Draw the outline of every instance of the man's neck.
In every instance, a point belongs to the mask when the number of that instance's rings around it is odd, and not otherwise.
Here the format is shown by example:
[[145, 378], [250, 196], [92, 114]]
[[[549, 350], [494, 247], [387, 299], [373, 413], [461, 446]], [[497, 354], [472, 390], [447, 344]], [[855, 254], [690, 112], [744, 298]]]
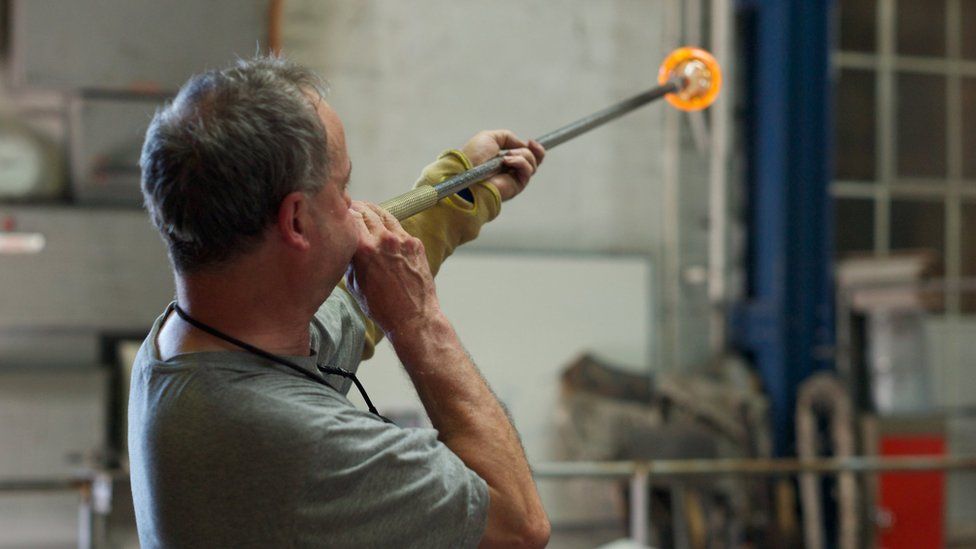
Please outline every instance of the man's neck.
[[[309, 322], [315, 311], [308, 297], [291, 290], [297, 285], [282, 284], [265, 278], [269, 273], [257, 273], [252, 269], [229, 269], [204, 274], [178, 275], [176, 279], [178, 303], [191, 317], [237, 339], [275, 354], [288, 355], [307, 355], [310, 348]], [[235, 345], [194, 328], [174, 314], [167, 318], [157, 341], [163, 360], [177, 354], [196, 352], [228, 350], [240, 351]]]

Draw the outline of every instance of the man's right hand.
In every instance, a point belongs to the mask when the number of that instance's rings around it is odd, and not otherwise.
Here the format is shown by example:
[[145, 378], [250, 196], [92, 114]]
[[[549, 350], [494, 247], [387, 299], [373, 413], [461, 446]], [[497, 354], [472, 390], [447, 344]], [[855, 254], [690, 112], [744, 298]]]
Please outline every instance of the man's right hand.
[[426, 259], [422, 242], [405, 231], [391, 214], [375, 204], [354, 201], [350, 209], [359, 216], [361, 229], [359, 245], [347, 274], [347, 287], [359, 303], [364, 313], [368, 315], [393, 339], [395, 333], [410, 332], [412, 328], [419, 328], [430, 318], [441, 313], [431, 272]]
[[484, 480], [488, 487], [487, 523], [480, 547], [544, 547], [549, 540], [550, 526], [517, 433], [505, 411], [464, 349], [456, 333], [440, 309], [422, 243], [404, 231], [392, 215], [373, 204], [354, 202], [352, 208], [362, 219], [360, 243], [347, 276], [347, 287], [358, 300], [363, 311], [384, 329], [443, 443]]

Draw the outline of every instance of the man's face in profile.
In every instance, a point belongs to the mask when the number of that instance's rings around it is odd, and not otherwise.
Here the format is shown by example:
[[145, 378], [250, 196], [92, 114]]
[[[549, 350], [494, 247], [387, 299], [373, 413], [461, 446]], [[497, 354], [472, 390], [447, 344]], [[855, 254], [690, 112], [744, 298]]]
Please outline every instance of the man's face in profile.
[[351, 260], [358, 246], [360, 229], [353, 214], [349, 210], [351, 203], [348, 188], [352, 169], [352, 165], [347, 152], [343, 125], [334, 111], [325, 101], [319, 100], [316, 104], [316, 109], [326, 129], [330, 169], [327, 182], [312, 199], [318, 232], [316, 242], [321, 248], [315, 252], [321, 255], [322, 265], [341, 264], [344, 268]]

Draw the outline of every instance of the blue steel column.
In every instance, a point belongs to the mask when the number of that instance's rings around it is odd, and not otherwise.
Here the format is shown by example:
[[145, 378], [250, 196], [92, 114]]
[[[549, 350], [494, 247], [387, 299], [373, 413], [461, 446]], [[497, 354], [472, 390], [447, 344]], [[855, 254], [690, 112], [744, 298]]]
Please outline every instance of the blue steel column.
[[829, 194], [832, 146], [829, 70], [829, 0], [758, 0], [739, 3], [744, 53], [743, 65], [748, 66], [746, 136], [748, 164], [749, 236], [747, 301], [736, 308], [733, 317], [734, 344], [753, 359], [770, 400], [775, 455], [794, 455], [794, 410], [798, 385], [814, 371], [832, 367], [833, 329], [831, 204]]

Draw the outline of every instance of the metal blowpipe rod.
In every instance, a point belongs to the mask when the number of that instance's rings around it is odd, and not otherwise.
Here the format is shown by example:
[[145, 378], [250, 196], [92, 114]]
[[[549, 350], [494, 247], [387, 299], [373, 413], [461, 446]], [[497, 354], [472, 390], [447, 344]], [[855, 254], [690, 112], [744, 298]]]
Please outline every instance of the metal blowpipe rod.
[[[497, 156], [482, 164], [432, 186], [423, 186], [379, 204], [401, 221], [435, 205], [440, 199], [450, 196], [479, 182], [488, 179], [502, 171], [502, 156]], [[548, 150], [649, 103], [661, 98], [667, 94], [679, 91], [681, 87], [678, 82], [673, 81], [640, 94], [541, 136], [536, 140]]]
[[[672, 53], [662, 66], [658, 86], [543, 135], [535, 140], [548, 150], [666, 96], [671, 103], [679, 108], [686, 107], [675, 103], [683, 98], [671, 99], [682, 94], [690, 94], [688, 99], [699, 103], [685, 110], [702, 108], [712, 101], [718, 90], [718, 66], [707, 52], [690, 48], [683, 48]], [[435, 205], [438, 201], [502, 172], [502, 156], [497, 156], [484, 163], [432, 186], [422, 186], [379, 204], [401, 221]], [[705, 102], [701, 97], [703, 91], [711, 94]]]

